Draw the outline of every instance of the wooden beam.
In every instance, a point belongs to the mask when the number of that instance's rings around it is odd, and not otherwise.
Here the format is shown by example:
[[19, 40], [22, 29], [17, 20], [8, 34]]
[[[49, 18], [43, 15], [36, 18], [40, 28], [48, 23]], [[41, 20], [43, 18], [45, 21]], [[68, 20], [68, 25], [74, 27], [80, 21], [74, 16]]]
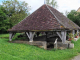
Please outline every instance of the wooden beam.
[[58, 35], [62, 41], [63, 44], [67, 43], [66, 42], [66, 31], [60, 31], [62, 32], [57, 32]]
[[72, 31], [73, 36], [74, 38], [75, 30]]
[[9, 33], [9, 41], [12, 41], [12, 39], [16, 33]]
[[62, 36], [60, 32], [56, 32], [60, 38], [62, 41]]
[[64, 39], [65, 35], [64, 37], [64, 31], [61, 31], [62, 39], [62, 43], [64, 43]]
[[9, 33], [9, 41], [12, 41], [12, 33]]
[[60, 32], [56, 32], [62, 41], [63, 44], [65, 44], [66, 40], [66, 31], [62, 31]]
[[30, 36], [28, 32], [26, 32], [26, 33], [29, 39], [29, 35]]
[[30, 33], [26, 32], [27, 35], [30, 41], [28, 42], [33, 42], [33, 37], [34, 39], [35, 32], [28, 32]]
[[79, 37], [79, 30], [77, 30], [77, 34]]
[[66, 31], [62, 31], [62, 43], [65, 44], [66, 42]]
[[56, 50], [57, 48], [57, 42], [58, 38], [57, 37], [54, 43], [55, 45], [56, 43]]
[[64, 33], [65, 36], [64, 37], [66, 43], [66, 36], [67, 32], [65, 30]]

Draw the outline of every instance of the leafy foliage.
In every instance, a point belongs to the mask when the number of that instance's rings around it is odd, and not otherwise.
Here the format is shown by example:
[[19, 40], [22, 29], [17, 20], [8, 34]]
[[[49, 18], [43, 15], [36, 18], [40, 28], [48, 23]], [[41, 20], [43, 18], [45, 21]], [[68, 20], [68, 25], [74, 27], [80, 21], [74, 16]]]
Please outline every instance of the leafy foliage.
[[67, 17], [75, 23], [80, 26], [80, 12], [74, 11], [76, 10], [71, 10], [71, 12], [68, 12]]
[[56, 1], [54, 0], [46, 0], [46, 4], [47, 4], [53, 7], [57, 8], [58, 6]]
[[17, 0], [6, 0], [8, 1], [3, 1], [3, 7], [5, 7], [5, 8], [8, 12], [8, 16], [12, 16], [13, 13], [27, 13], [28, 15], [29, 11], [28, 13], [29, 9], [28, 4], [23, 1], [24, 2], [21, 2]]
[[8, 19], [10, 19], [9, 22], [13, 25], [11, 27], [18, 23], [22, 20], [23, 20], [26, 15], [27, 14], [19, 13], [17, 14], [16, 13], [12, 14], [12, 16]]
[[5, 33], [9, 27], [9, 26], [8, 23], [9, 25], [9, 20], [8, 20], [6, 15], [0, 8], [0, 33], [4, 33], [3, 32]]
[[8, 29], [12, 27], [16, 24], [20, 22], [22, 20], [31, 13], [29, 13], [30, 8], [27, 3], [26, 4], [23, 0], [23, 2], [16, 0], [5, 0], [7, 1], [4, 0], [2, 3], [2, 5], [0, 5], [0, 33], [4, 33], [7, 32]]
[[0, 8], [7, 16], [8, 12], [5, 8], [5, 7], [2, 6], [4, 5], [0, 5]]
[[[12, 23], [10, 24], [11, 25], [11, 27], [13, 26], [25, 18], [26, 16], [28, 16], [30, 13], [29, 13], [30, 7], [28, 6], [28, 3], [25, 3], [24, 1], [22, 2], [17, 0], [7, 0], [7, 1], [3, 1], [3, 5], [2, 6], [4, 7], [4, 10], [6, 10], [7, 12], [6, 14], [9, 17], [9, 22]], [[12, 24], [12, 25], [11, 24]]]

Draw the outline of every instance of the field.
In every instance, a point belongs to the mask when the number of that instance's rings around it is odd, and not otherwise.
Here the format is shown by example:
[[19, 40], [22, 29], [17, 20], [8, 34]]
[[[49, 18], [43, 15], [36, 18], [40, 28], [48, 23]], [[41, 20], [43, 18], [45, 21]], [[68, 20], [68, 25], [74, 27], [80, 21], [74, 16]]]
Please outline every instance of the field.
[[7, 41], [9, 41], [8, 36], [9, 38], [9, 34], [1, 34], [0, 37], [0, 60], [71, 60], [71, 58], [72, 58], [80, 53], [80, 39], [76, 42], [73, 41], [73, 42], [75, 45], [74, 49], [70, 49], [60, 50], [51, 49], [53, 50], [46, 50], [39, 48], [38, 47], [25, 44], [10, 43]]

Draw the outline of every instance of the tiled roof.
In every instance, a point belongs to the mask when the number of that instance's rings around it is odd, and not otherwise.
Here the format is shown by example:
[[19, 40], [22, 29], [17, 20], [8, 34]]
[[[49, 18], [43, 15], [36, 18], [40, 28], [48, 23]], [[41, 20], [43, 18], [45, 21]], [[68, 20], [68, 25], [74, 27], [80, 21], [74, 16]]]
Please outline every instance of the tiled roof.
[[29, 16], [22, 20], [21, 22], [14, 26], [10, 29], [7, 31], [45, 31], [56, 30], [69, 29], [69, 30], [74, 29], [79, 29], [79, 26], [78, 26], [73, 22], [66, 17], [61, 13], [55, 9], [47, 5], [42, 5], [41, 7], [34, 12]]

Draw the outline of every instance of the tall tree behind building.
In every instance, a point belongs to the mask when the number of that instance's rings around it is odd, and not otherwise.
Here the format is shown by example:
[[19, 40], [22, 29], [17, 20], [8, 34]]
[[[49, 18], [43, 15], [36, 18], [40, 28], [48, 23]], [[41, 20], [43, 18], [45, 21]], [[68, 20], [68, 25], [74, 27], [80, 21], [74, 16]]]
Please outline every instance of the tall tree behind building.
[[67, 13], [67, 17], [75, 23], [80, 26], [80, 12], [74, 11], [76, 10], [71, 10], [71, 11]]
[[9, 28], [9, 21], [5, 13], [0, 9], [0, 33], [6, 33], [8, 28]]
[[23, 1], [22, 3], [22, 1], [14, 0], [6, 0], [8, 1], [3, 1], [3, 7], [6, 9], [4, 10], [8, 10], [7, 11], [6, 15], [9, 17], [9, 22], [11, 23], [11, 27], [16, 24], [22, 20], [27, 16], [29, 15], [30, 8], [31, 7], [27, 5], [29, 4]]
[[54, 0], [46, 0], [46, 4], [47, 4], [55, 8], [59, 7], [58, 6], [56, 1]]

